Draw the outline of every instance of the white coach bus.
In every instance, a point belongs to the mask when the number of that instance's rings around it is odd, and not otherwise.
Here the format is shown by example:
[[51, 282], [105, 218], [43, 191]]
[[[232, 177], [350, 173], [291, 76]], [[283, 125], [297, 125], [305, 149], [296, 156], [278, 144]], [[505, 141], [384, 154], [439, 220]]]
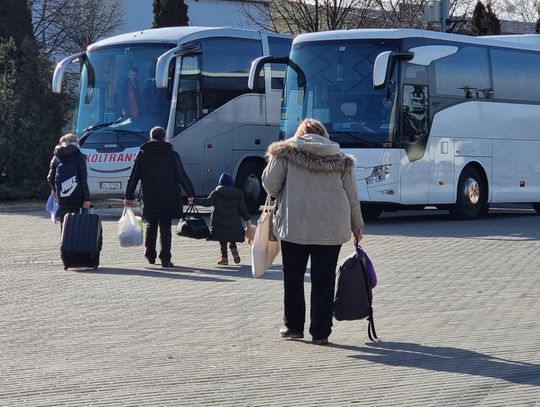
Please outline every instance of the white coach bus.
[[263, 57], [252, 64], [250, 86], [254, 86], [254, 75], [265, 63], [277, 60], [288, 62], [282, 108], [281, 129], [284, 137], [292, 136], [299, 121], [309, 116], [324, 122], [332, 139], [340, 144], [343, 150], [357, 157], [356, 176], [360, 200], [366, 217], [376, 217], [384, 210], [432, 205], [447, 209], [457, 218], [468, 219], [487, 213], [490, 203], [529, 203], [540, 213], [540, 36], [473, 37], [410, 29], [389, 29], [385, 30], [354, 30], [314, 33], [296, 36], [288, 61]]
[[140, 31], [108, 38], [90, 45], [87, 50], [64, 59], [57, 65], [53, 79], [53, 91], [61, 92], [63, 74], [71, 63], [80, 63], [80, 95], [74, 118], [74, 131], [81, 139], [81, 149], [87, 156], [89, 185], [92, 196], [123, 196], [132, 163], [141, 144], [148, 140], [150, 128], [158, 125], [166, 128], [167, 137], [181, 157], [186, 170], [198, 195], [205, 195], [215, 188], [220, 174], [225, 171], [234, 176], [238, 187], [243, 189], [249, 209], [253, 211], [258, 209], [261, 198], [260, 176], [265, 164], [263, 156], [267, 145], [279, 137], [279, 114], [285, 65], [272, 64], [257, 80], [265, 85], [259, 93], [247, 89], [250, 61], [264, 55], [288, 55], [293, 37], [238, 28], [192, 27], [175, 27]]

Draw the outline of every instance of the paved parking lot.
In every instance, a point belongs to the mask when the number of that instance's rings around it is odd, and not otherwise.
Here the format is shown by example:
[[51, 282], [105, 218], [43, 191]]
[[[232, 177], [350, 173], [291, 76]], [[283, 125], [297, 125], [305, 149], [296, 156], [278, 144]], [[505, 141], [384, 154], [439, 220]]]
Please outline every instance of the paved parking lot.
[[[278, 338], [282, 307], [281, 258], [263, 279], [251, 279], [249, 246], [240, 244], [241, 266], [216, 267], [219, 250], [218, 244], [173, 237], [173, 260], [179, 267], [170, 270], [146, 264], [140, 248], [120, 248], [115, 234], [120, 208], [98, 209], [104, 224], [103, 264], [98, 270], [64, 271], [59, 256], [59, 230], [42, 211], [23, 206], [0, 206], [0, 406], [540, 406], [540, 216], [531, 210], [516, 208], [493, 210], [487, 218], [473, 221], [453, 221], [443, 212], [434, 211], [390, 213], [367, 226], [364, 245], [378, 272], [379, 284], [374, 291], [375, 314], [380, 343], [367, 343], [366, 322], [335, 322], [330, 347], [316, 346], [307, 341], [286, 341]], [[342, 258], [350, 254], [352, 244], [342, 249]]]

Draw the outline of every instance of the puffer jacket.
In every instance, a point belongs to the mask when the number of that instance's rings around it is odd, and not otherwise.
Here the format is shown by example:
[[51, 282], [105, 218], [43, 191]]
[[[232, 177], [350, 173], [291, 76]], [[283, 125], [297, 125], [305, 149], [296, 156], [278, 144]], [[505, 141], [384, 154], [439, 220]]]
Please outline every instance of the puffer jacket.
[[75, 209], [82, 207], [83, 201], [90, 201], [90, 196], [87, 178], [86, 156], [80, 150], [77, 144], [64, 144], [55, 146], [54, 155], [50, 163], [50, 166], [47, 178], [51, 191], [56, 192], [56, 186], [55, 182], [56, 170], [60, 162], [69, 160], [74, 161], [77, 168], [77, 179], [81, 187], [78, 191], [79, 193], [63, 199], [59, 202], [61, 207], [67, 207]]
[[274, 233], [279, 239], [296, 244], [337, 245], [345, 243], [351, 239], [351, 233], [361, 233], [364, 224], [361, 213], [354, 177], [354, 158], [341, 152], [338, 144], [316, 134], [307, 134], [271, 144], [267, 149], [268, 164], [262, 175], [262, 183], [268, 194], [277, 198], [273, 227]]
[[206, 198], [194, 198], [195, 205], [210, 206], [214, 207], [212, 212], [210, 226], [211, 236], [210, 240], [233, 242], [243, 242], [245, 235], [242, 219], [246, 221], [250, 220], [250, 216], [244, 202], [244, 196], [241, 190], [234, 187], [224, 185], [220, 185]]

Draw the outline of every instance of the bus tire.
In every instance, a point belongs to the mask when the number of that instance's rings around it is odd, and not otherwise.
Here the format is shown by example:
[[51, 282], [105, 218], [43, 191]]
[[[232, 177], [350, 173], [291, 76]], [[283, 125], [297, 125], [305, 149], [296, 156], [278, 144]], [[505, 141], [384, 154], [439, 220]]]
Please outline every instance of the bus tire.
[[464, 220], [470, 220], [487, 213], [486, 209], [489, 210], [489, 207], [487, 203], [487, 189], [484, 184], [484, 180], [478, 170], [472, 167], [466, 167], [462, 172], [459, 178], [458, 184], [456, 204], [450, 208], [450, 213], [453, 218]]
[[540, 203], [531, 203], [531, 205], [536, 212], [539, 213], [540, 213]]
[[372, 204], [362, 204], [361, 207], [362, 216], [365, 221], [371, 221], [376, 219], [382, 214], [383, 210], [380, 206]]
[[243, 191], [245, 203], [248, 210], [252, 215], [258, 213], [260, 206], [266, 196], [265, 192], [262, 186], [261, 177], [263, 169], [263, 166], [253, 161], [249, 161], [242, 164], [236, 176], [236, 187]]

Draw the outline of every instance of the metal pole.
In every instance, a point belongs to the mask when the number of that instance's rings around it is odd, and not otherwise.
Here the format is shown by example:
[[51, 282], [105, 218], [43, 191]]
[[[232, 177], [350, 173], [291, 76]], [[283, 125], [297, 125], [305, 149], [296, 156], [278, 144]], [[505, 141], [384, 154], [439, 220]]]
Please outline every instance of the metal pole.
[[446, 23], [449, 17], [449, 1], [447, 0], [441, 0], [441, 31], [444, 32], [447, 30]]

